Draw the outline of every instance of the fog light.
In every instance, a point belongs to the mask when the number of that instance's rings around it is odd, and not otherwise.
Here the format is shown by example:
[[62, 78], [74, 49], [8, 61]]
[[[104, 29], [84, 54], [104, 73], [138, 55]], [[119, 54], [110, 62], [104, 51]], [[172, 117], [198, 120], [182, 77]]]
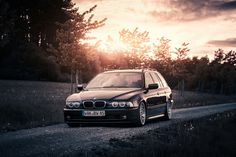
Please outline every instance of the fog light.
[[120, 117], [123, 119], [127, 119], [127, 117], [128, 116], [124, 115]]
[[67, 120], [68, 119], [72, 118], [70, 116], [66, 116]]

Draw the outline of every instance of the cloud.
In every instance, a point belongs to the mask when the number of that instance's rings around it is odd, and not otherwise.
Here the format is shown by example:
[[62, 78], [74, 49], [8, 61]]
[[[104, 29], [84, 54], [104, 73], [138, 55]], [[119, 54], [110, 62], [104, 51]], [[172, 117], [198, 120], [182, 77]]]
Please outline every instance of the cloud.
[[[160, 1], [156, 1], [156, 5], [163, 5], [165, 8], [165, 10], [161, 9], [163, 10], [156, 9], [148, 12], [151, 16], [155, 18], [160, 20], [179, 21], [191, 21], [209, 18], [212, 17], [221, 16], [219, 15], [227, 16], [232, 14], [233, 16], [236, 12], [236, 1], [229, 1], [209, 0], [174, 0], [176, 1], [171, 0], [167, 0], [163, 1], [159, 0]], [[232, 19], [236, 18], [234, 15]]]
[[211, 40], [207, 42], [207, 44], [216, 46], [225, 47], [236, 47], [236, 38], [227, 38], [229, 39], [221, 40]]
[[231, 10], [236, 9], [236, 1], [231, 1], [223, 3], [219, 6], [219, 9], [227, 10]]

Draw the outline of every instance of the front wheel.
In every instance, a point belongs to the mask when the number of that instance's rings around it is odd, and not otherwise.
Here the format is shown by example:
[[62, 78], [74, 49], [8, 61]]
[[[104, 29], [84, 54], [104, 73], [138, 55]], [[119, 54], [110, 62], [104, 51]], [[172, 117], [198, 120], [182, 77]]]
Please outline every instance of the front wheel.
[[146, 106], [144, 102], [141, 102], [139, 106], [138, 112], [137, 123], [136, 121], [136, 126], [144, 126], [146, 122]]

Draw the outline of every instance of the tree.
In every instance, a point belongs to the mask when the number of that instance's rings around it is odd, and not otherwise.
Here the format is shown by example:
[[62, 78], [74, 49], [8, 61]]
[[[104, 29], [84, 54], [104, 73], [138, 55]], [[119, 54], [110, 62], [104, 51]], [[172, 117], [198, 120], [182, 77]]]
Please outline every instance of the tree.
[[189, 73], [190, 77], [189, 75], [187, 82], [188, 80], [189, 88], [191, 84], [194, 89], [196, 86], [197, 91], [201, 92], [205, 92], [204, 91], [208, 85], [207, 85], [209, 81], [209, 76], [210, 72], [209, 67], [209, 60], [208, 56], [204, 56], [206, 57], [202, 57], [199, 59], [197, 59], [196, 64], [194, 61], [194, 59], [192, 59], [192, 63], [190, 62], [191, 65], [193, 62], [195, 65], [193, 69], [189, 69], [192, 67], [189, 64], [185, 67], [188, 68]]
[[186, 60], [187, 54], [190, 50], [187, 46], [190, 44], [188, 43], [184, 43], [186, 42], [182, 43], [181, 47], [177, 48], [175, 48], [176, 50], [176, 52], [175, 52], [177, 56], [176, 60], [174, 62], [173, 67], [174, 71], [173, 69], [173, 75], [175, 75], [177, 77], [178, 81], [178, 88], [180, 89], [181, 93], [182, 94], [183, 94], [185, 87], [185, 81], [187, 77], [185, 76], [188, 75], [188, 71], [186, 66], [186, 62], [189, 60]]
[[140, 33], [137, 27], [132, 31], [128, 29], [124, 29], [119, 32], [120, 38], [120, 39], [123, 43], [127, 45], [128, 49], [126, 52], [126, 56], [128, 59], [128, 64], [129, 68], [131, 68], [140, 67], [144, 65], [148, 55], [147, 54], [150, 48], [148, 45], [149, 40], [150, 40], [149, 36], [149, 32], [145, 31]]
[[185, 43], [185, 42], [181, 45], [182, 46], [178, 48], [174, 48], [176, 49], [177, 60], [183, 60], [187, 57], [187, 53], [191, 50], [187, 47], [189, 44], [190, 43]]
[[[15, 0], [8, 0], [6, 8], [3, 4], [4, 9], [0, 9], [3, 11], [7, 8], [9, 8], [9, 10], [14, 12], [14, 21], [6, 20], [4, 21], [8, 21], [14, 25], [14, 36], [11, 37], [15, 40], [23, 41], [33, 43], [40, 47], [47, 48], [48, 44], [55, 44], [56, 40], [56, 29], [58, 29], [58, 25], [56, 25], [56, 21], [57, 22], [63, 23], [70, 18], [70, 10], [75, 5], [69, 0], [52, 0], [54, 1], [46, 0], [36, 0], [38, 1], [26, 0], [17, 1]], [[8, 15], [8, 19], [10, 19], [9, 17]]]
[[[72, 79], [73, 73], [75, 70], [78, 76], [78, 71], [81, 71], [82, 67], [87, 64], [83, 64], [86, 62], [86, 52], [84, 51], [82, 41], [87, 39], [87, 35], [90, 31], [99, 27], [103, 26], [106, 19], [106, 18], [100, 21], [94, 20], [96, 21], [92, 21], [92, 19], [94, 15], [93, 14], [88, 17], [90, 18], [86, 18], [86, 15], [91, 14], [97, 6], [95, 5], [87, 11], [80, 13], [79, 14], [78, 9], [75, 9], [71, 10], [72, 14], [71, 15], [71, 19], [68, 20], [64, 23], [59, 23], [60, 29], [57, 30], [56, 34], [58, 43], [58, 47], [53, 49], [55, 53], [59, 63], [63, 66], [68, 67], [71, 71], [71, 83], [72, 83]], [[72, 91], [73, 89], [73, 85], [72, 85], [71, 90]]]
[[154, 49], [153, 47], [154, 51], [153, 51], [154, 53], [156, 58], [155, 59], [159, 61], [165, 62], [170, 60], [171, 56], [170, 51], [170, 41], [172, 41], [163, 37], [162, 37], [158, 40], [160, 41], [156, 44], [154, 43], [153, 45]]
[[[71, 8], [72, 6], [71, 0], [56, 0], [52, 1], [46, 0], [36, 0], [38, 1], [24, 0], [19, 1], [13, 0], [0, 0], [0, 46], [1, 50], [0, 55], [0, 66], [1, 74], [3, 70], [4, 71], [11, 71], [14, 75], [7, 72], [12, 79], [33, 79], [35, 80], [48, 79], [52, 80], [52, 77], [48, 76], [49, 77], [42, 76], [40, 71], [44, 70], [44, 65], [37, 67], [37, 70], [32, 67], [37, 66], [37, 61], [30, 63], [31, 67], [29, 66], [27, 60], [32, 57], [41, 61], [46, 64], [54, 57], [48, 52], [46, 52], [46, 49], [50, 43], [57, 47], [56, 42], [56, 29], [60, 27], [56, 25], [56, 21], [62, 23], [70, 18], [70, 11], [66, 8]], [[56, 74], [57, 69], [51, 71], [52, 67], [45, 70], [48, 70], [52, 73]], [[55, 63], [53, 58], [53, 64], [60, 68], [57, 63]], [[27, 76], [22, 77], [23, 73], [27, 73]], [[56, 79], [53, 81], [57, 81], [60, 79]]]
[[223, 63], [224, 57], [225, 56], [224, 51], [223, 49], [218, 49], [218, 50], [214, 52], [214, 58], [213, 63], [219, 63], [219, 64]]
[[230, 64], [228, 65], [236, 66], [236, 51], [231, 50], [230, 52], [229, 50], [229, 52], [225, 54], [224, 59], [223, 59], [225, 63]]
[[152, 68], [154, 68], [161, 72], [164, 76], [166, 78], [167, 82], [170, 82], [171, 80], [171, 66], [172, 64], [170, 50], [170, 42], [171, 40], [164, 38], [166, 37], [161, 37], [158, 41], [157, 39], [157, 43], [153, 43], [153, 48], [152, 53], [153, 51], [154, 57], [151, 59], [152, 63]]
[[10, 41], [12, 32], [13, 32], [14, 26], [15, 17], [14, 16], [14, 10], [11, 10], [10, 7], [9, 3], [5, 0], [0, 0], [0, 48], [2, 48]]

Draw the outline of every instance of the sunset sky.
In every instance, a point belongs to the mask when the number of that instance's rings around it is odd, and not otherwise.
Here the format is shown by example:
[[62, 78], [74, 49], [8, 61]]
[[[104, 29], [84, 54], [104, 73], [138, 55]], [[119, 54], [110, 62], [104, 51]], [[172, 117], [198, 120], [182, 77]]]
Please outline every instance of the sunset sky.
[[219, 48], [226, 50], [236, 50], [236, 1], [224, 0], [226, 1], [212, 0], [73, 0], [79, 8], [79, 11], [82, 12], [90, 8], [96, 4], [97, 6], [96, 10], [92, 13], [96, 14], [94, 18], [100, 20], [107, 17], [106, 25], [98, 29], [93, 31], [91, 35], [104, 42], [106, 41], [109, 34], [114, 40], [118, 40], [119, 34], [118, 32], [124, 28], [128, 28], [132, 30], [138, 27], [140, 31], [147, 31], [150, 33], [151, 41], [154, 42], [159, 38], [163, 36], [171, 40], [172, 50], [174, 50], [174, 47], [179, 47], [184, 42], [190, 43], [189, 45], [190, 51], [189, 56], [203, 56], [208, 55], [211, 59], [213, 56], [213, 52]]

